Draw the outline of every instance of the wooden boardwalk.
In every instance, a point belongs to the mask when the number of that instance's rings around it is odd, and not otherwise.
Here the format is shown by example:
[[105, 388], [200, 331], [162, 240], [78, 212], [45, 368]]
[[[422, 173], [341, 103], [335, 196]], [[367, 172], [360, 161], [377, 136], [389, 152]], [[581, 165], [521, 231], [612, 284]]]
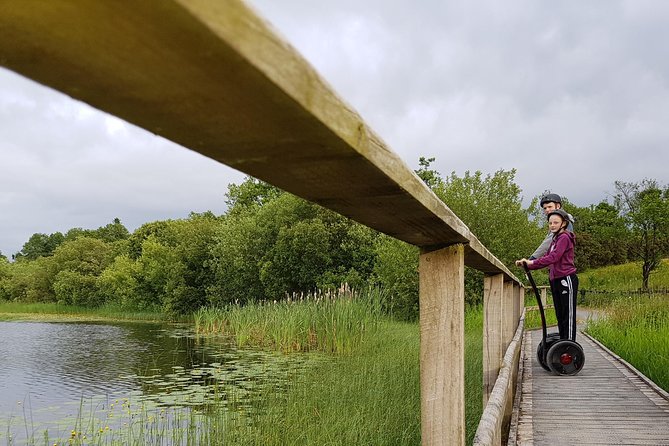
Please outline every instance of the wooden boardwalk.
[[669, 445], [669, 396], [617, 357], [594, 341], [581, 333], [577, 339], [584, 349], [586, 356], [585, 368], [576, 376], [555, 376], [541, 368], [536, 359], [536, 350], [541, 338], [541, 331], [527, 331], [521, 358], [522, 376], [521, 390], [516, 397], [516, 406], [509, 435], [509, 445]]

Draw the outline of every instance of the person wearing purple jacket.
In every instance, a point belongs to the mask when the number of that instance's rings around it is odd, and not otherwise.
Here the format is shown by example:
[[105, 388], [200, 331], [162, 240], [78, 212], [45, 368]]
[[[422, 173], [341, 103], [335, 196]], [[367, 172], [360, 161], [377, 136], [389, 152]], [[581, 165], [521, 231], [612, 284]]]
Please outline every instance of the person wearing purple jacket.
[[548, 252], [538, 259], [530, 260], [524, 258], [515, 262], [519, 267], [525, 262], [530, 270], [537, 270], [545, 267], [549, 267], [549, 280], [557, 319], [560, 338], [575, 341], [576, 335], [576, 300], [578, 288], [578, 279], [574, 262], [574, 255], [575, 237], [573, 232], [566, 230], [570, 221], [568, 213], [561, 209], [557, 209], [547, 214], [550, 233], [551, 232], [553, 236]]

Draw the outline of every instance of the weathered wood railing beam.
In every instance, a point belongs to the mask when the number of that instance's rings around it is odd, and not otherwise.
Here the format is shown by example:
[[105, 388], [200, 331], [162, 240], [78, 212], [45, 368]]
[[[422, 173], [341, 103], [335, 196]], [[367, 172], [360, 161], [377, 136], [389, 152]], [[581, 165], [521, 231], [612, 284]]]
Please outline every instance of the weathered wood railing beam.
[[271, 27], [239, 0], [182, 0], [104, 1], [74, 0], [66, 1], [0, 0], [0, 64], [163, 137], [416, 246], [446, 246], [456, 243], [466, 244], [465, 264], [488, 273], [500, 272], [515, 280], [512, 274], [481, 245], [462, 222], [362, 120], [288, 43], [278, 37]]
[[179, 144], [420, 248], [421, 399], [423, 445], [464, 443], [464, 264], [496, 277], [494, 287], [500, 295], [493, 323], [498, 325], [499, 352], [511, 341], [517, 310], [512, 301], [514, 284], [519, 280], [476, 239], [466, 226], [320, 77], [300, 55], [240, 0], [67, 0], [0, 0], [0, 64], [28, 77]]

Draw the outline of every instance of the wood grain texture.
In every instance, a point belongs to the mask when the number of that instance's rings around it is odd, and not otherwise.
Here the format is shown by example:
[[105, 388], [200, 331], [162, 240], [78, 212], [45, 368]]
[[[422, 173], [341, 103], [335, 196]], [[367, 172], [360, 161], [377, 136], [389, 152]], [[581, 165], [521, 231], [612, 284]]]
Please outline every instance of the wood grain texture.
[[421, 254], [419, 263], [420, 273], [419, 285], [420, 289], [420, 340], [421, 422], [422, 445], [462, 445], [465, 438], [464, 383], [464, 245], [454, 245], [437, 251], [425, 252]]
[[241, 0], [188, 0], [98, 1], [4, 0], [0, 2], [0, 64], [12, 70], [174, 142], [413, 245], [438, 248], [458, 243], [466, 244], [465, 259], [467, 265], [488, 273], [503, 273], [507, 279], [518, 280], [478, 240], [460, 220], [321, 77], [293, 47], [277, 34], [272, 27]]
[[483, 407], [485, 407], [497, 379], [502, 362], [503, 354], [505, 346], [502, 336], [503, 331], [502, 306], [503, 290], [504, 278], [502, 274], [484, 277], [483, 313], [483, 393]]
[[509, 440], [509, 444], [528, 445], [554, 445], [558, 444], [573, 445], [669, 445], [669, 402], [667, 395], [640, 377], [637, 372], [621, 362], [590, 339], [582, 335], [577, 339], [584, 349], [586, 356], [585, 368], [576, 376], [555, 376], [544, 370], [537, 364], [536, 349], [541, 338], [540, 332], [533, 331], [526, 334], [527, 349], [523, 352], [523, 376], [516, 437]]

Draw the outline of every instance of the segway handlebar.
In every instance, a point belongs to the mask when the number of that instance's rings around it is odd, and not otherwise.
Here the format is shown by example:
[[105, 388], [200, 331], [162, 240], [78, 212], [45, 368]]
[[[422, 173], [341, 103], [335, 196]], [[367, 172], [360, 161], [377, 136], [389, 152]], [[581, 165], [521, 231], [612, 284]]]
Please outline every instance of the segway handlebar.
[[523, 262], [522, 264], [529, 282], [530, 282], [532, 288], [534, 292], [538, 305], [540, 311], [540, 315], [542, 323], [542, 329], [543, 339], [546, 340], [547, 336], [547, 325], [543, 305], [535, 282], [533, 278], [526, 262]]

